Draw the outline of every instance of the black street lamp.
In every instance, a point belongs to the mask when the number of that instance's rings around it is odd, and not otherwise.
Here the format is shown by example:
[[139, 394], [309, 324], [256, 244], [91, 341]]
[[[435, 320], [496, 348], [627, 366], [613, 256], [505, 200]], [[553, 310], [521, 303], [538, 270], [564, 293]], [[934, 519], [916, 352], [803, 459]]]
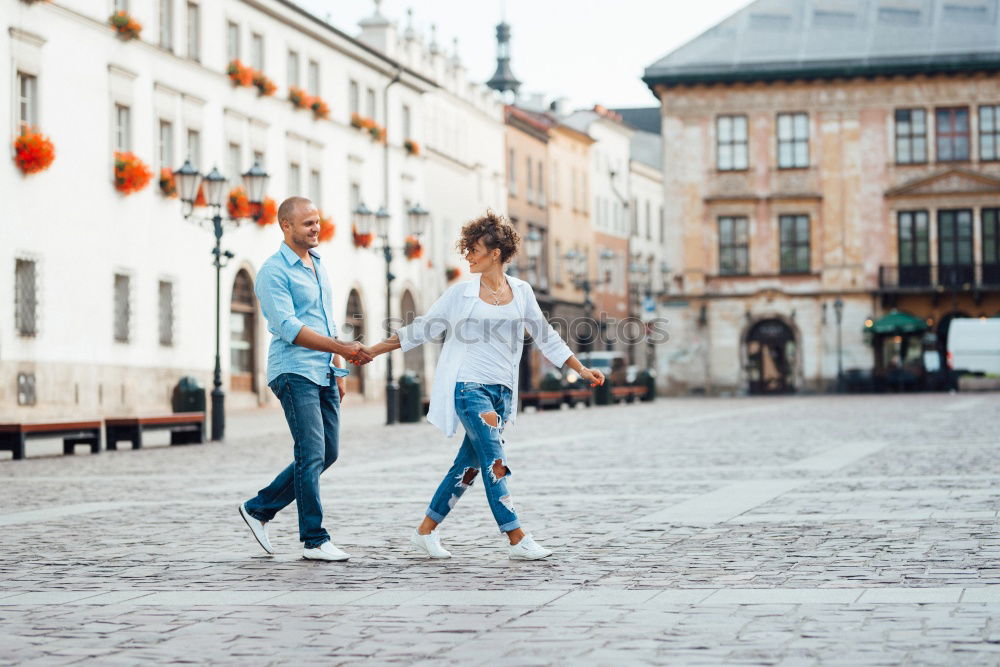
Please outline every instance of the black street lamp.
[[842, 393], [843, 389], [842, 329], [842, 325], [841, 327], [844, 304], [842, 300], [839, 296], [834, 301], [833, 305], [837, 326], [837, 391]]
[[[221, 333], [221, 269], [235, 256], [231, 251], [221, 249], [224, 221], [236, 225], [240, 224], [240, 218], [222, 217], [222, 209], [225, 199], [226, 178], [215, 168], [203, 177], [188, 160], [173, 173], [180, 197], [186, 208], [184, 219], [194, 220], [200, 223], [211, 222], [215, 237], [215, 245], [212, 251], [216, 275], [215, 362], [213, 378], [211, 438], [214, 442], [224, 439], [225, 423], [225, 394], [222, 388], [220, 345]], [[257, 162], [242, 176], [245, 189], [256, 219], [260, 217], [264, 192], [269, 176]], [[193, 215], [197, 194], [202, 183], [205, 187], [205, 198], [208, 206], [212, 207], [213, 213], [210, 218], [200, 218]]]
[[[386, 289], [386, 313], [385, 317], [386, 337], [392, 336], [391, 306], [392, 292], [391, 284], [396, 276], [390, 271], [394, 253], [389, 237], [390, 215], [383, 205], [374, 214], [361, 201], [353, 213], [355, 227], [361, 235], [372, 233], [374, 221], [374, 233], [380, 238], [385, 265]], [[392, 354], [386, 354], [386, 424], [391, 425], [398, 421], [398, 386], [394, 378]], [[419, 203], [407, 210], [410, 234], [418, 238], [422, 237], [429, 212], [422, 208]]]

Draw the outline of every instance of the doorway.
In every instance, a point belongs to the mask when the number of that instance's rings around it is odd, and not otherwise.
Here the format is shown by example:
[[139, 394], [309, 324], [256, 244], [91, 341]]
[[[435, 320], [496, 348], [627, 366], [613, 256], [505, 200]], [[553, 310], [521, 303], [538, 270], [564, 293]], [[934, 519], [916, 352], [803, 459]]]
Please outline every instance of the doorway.
[[746, 339], [747, 370], [750, 394], [777, 394], [794, 392], [796, 349], [795, 334], [789, 326], [779, 319], [766, 319], [757, 323], [750, 329]]
[[256, 317], [257, 307], [252, 280], [246, 269], [241, 269], [234, 280], [231, 303], [230, 324], [230, 385], [233, 392], [256, 392]]
[[[365, 317], [362, 302], [357, 289], [352, 289], [348, 297], [344, 329], [342, 339], [349, 341], [363, 341], [365, 330]], [[348, 363], [349, 374], [345, 379], [346, 389], [348, 393], [364, 396], [365, 384], [365, 366], [356, 366]]]

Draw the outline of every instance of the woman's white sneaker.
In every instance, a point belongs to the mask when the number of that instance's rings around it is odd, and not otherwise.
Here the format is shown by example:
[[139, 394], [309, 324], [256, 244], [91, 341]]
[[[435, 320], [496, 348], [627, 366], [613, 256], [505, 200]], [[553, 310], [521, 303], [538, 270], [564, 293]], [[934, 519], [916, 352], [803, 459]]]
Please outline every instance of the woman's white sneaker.
[[513, 560], [533, 560], [542, 559], [552, 555], [552, 551], [541, 546], [534, 541], [531, 535], [525, 535], [517, 544], [509, 546], [509, 557]]
[[436, 530], [427, 535], [421, 535], [415, 530], [411, 537], [410, 541], [415, 550], [431, 558], [440, 559], [451, 558], [451, 553], [443, 548], [440, 541], [440, 536]]
[[315, 548], [305, 548], [303, 552], [303, 559], [330, 561], [347, 561], [351, 556], [328, 541]]

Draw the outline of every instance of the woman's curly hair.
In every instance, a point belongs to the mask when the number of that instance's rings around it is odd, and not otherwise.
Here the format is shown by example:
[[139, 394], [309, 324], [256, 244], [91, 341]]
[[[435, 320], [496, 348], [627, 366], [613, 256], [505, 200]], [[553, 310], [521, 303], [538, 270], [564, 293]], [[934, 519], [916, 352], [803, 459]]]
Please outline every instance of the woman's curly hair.
[[510, 222], [504, 217], [495, 213], [490, 209], [484, 215], [467, 223], [462, 227], [459, 239], [456, 244], [458, 251], [464, 256], [480, 239], [488, 250], [500, 248], [500, 260], [503, 265], [507, 263], [518, 253], [520, 242], [520, 236]]

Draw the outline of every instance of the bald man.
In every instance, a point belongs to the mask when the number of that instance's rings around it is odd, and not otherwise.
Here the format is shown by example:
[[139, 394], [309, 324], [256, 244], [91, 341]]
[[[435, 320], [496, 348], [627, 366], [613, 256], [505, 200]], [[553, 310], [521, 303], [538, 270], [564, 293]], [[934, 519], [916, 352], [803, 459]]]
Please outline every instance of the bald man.
[[304, 545], [303, 559], [344, 562], [351, 556], [332, 544], [330, 536], [322, 524], [323, 514], [319, 490], [320, 475], [338, 458], [340, 406], [347, 370], [341, 367], [341, 357], [359, 365], [372, 361], [359, 342], [344, 343], [338, 340], [328, 275], [315, 248], [319, 245], [320, 216], [317, 208], [305, 197], [289, 197], [278, 208], [278, 218], [284, 240], [278, 251], [263, 263], [257, 278], [255, 290], [272, 337], [268, 357], [268, 385], [280, 401], [293, 438], [294, 460], [266, 487], [239, 507], [240, 513], [260, 545], [269, 555], [274, 553], [268, 536], [267, 523], [282, 509], [295, 500], [298, 512], [299, 538]]

